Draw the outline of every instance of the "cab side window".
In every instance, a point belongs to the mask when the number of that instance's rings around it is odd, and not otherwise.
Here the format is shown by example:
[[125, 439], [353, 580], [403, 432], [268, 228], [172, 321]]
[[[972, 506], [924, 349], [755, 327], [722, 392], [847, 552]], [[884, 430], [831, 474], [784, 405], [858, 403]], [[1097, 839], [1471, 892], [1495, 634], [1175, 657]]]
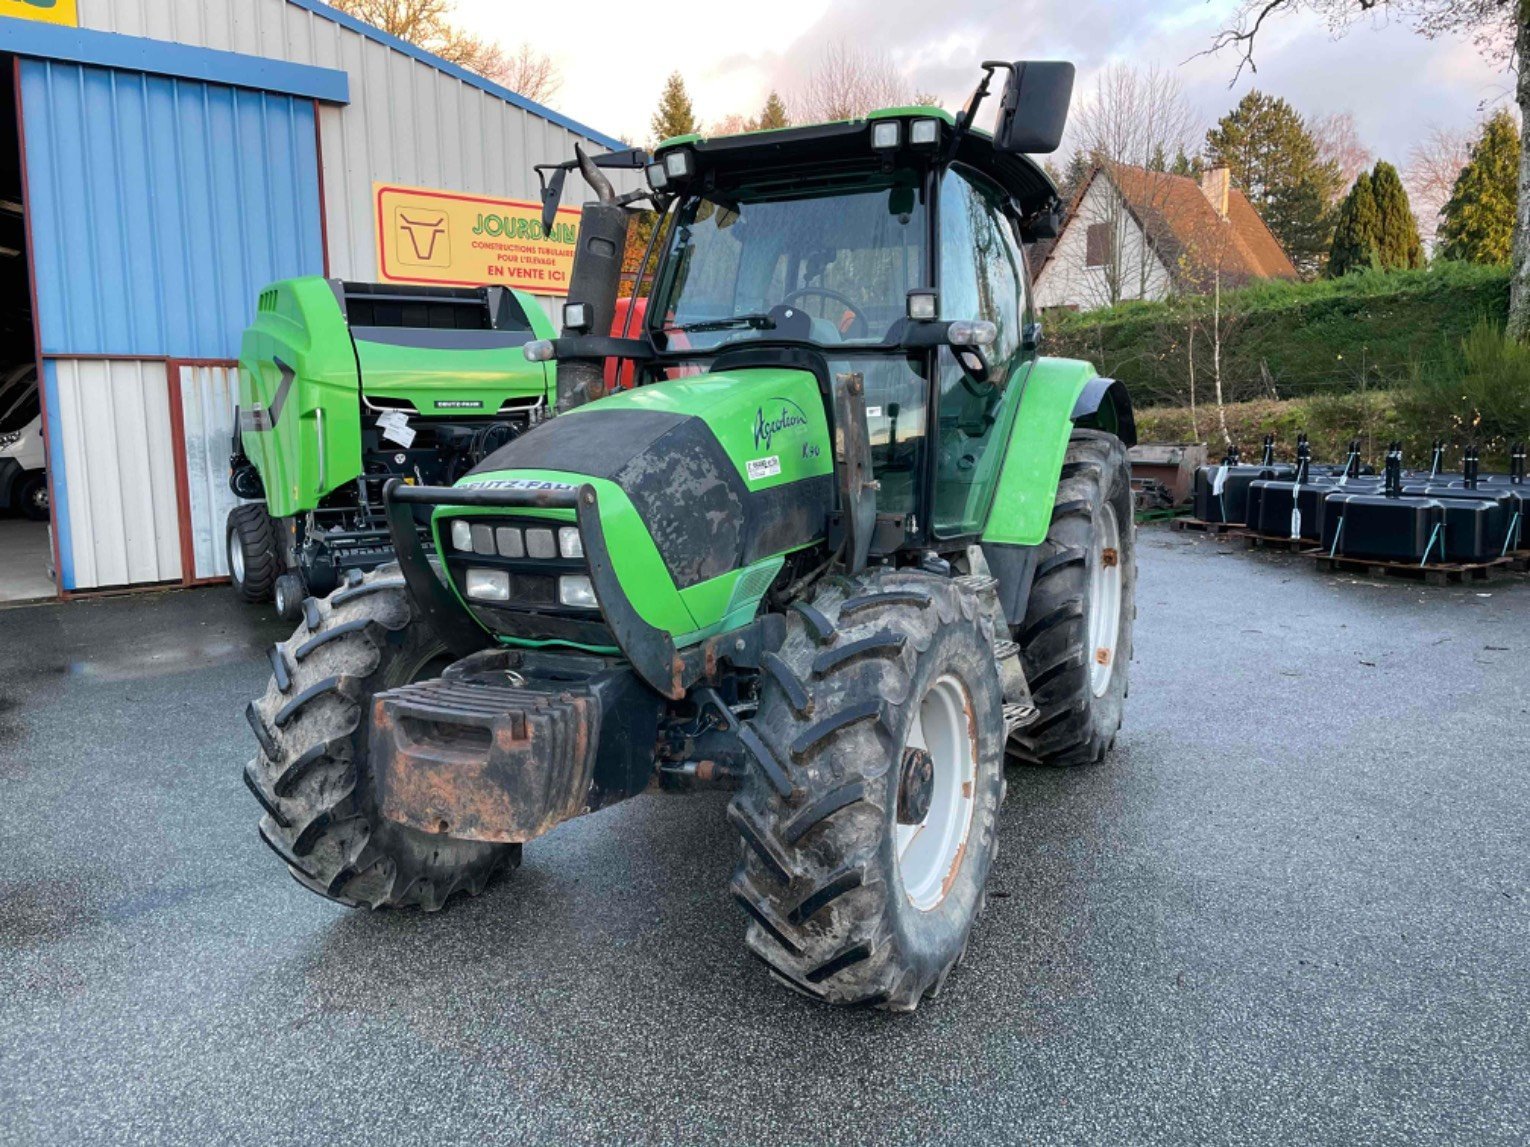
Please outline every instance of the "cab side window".
[[957, 168], [947, 172], [940, 189], [940, 309], [943, 320], [980, 319], [993, 323], [998, 335], [986, 352], [992, 367], [986, 379], [974, 379], [964, 372], [950, 349], [941, 349], [938, 362], [939, 410], [934, 527], [937, 536], [953, 537], [979, 530], [993, 490], [1020, 387], [1018, 371], [1025, 358], [1022, 335], [1025, 307], [1023, 254], [1005, 210], [1003, 194]]

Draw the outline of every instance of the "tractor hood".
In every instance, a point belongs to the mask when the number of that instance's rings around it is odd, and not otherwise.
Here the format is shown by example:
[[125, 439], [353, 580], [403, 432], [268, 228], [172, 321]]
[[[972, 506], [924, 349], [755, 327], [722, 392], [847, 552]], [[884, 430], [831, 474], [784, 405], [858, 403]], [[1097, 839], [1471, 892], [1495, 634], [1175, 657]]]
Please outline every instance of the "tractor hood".
[[[647, 625], [666, 632], [679, 648], [750, 618], [789, 553], [822, 540], [834, 499], [831, 442], [818, 382], [810, 372], [770, 367], [735, 370], [659, 383], [612, 395], [545, 422], [494, 453], [458, 484], [458, 488], [567, 491], [587, 487], [598, 496], [601, 530], [622, 595]], [[455, 591], [481, 624], [506, 640], [608, 646], [587, 625], [578, 631], [570, 623], [598, 621], [599, 613], [567, 607], [548, 578], [579, 575], [583, 559], [548, 553], [544, 539], [533, 557], [529, 529], [573, 520], [572, 510], [442, 507], [434, 515], [436, 535]], [[492, 604], [468, 592], [469, 569], [501, 569], [511, 574], [509, 599]], [[464, 517], [472, 524], [453, 535], [453, 524]]]
[[508, 414], [547, 401], [551, 371], [546, 364], [528, 363], [518, 349], [533, 337], [532, 331], [490, 330], [431, 330], [361, 327], [352, 329], [363, 397], [371, 407], [400, 410], [423, 417]]

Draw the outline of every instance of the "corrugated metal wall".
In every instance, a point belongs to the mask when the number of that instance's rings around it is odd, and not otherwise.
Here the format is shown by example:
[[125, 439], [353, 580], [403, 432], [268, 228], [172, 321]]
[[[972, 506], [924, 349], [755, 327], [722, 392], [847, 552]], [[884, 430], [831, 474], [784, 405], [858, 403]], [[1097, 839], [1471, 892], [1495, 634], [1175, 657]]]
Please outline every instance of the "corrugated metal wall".
[[166, 366], [163, 362], [58, 359], [44, 364], [62, 587], [71, 590], [181, 580], [182, 574], [179, 522]]
[[31, 59], [22, 61], [22, 99], [40, 327], [44, 354], [175, 355], [202, 358], [234, 358], [259, 288], [276, 278], [323, 272], [314, 104], [307, 100], [158, 76]]
[[[588, 151], [600, 151], [584, 136], [286, 0], [78, 0], [81, 26], [345, 70], [351, 79], [351, 105], [320, 109], [330, 267], [335, 276], [372, 280], [377, 274], [372, 183], [399, 183], [526, 200], [539, 199], [534, 164], [572, 159], [575, 141], [583, 141]], [[578, 176], [569, 179], [564, 202], [577, 205], [588, 192]], [[614, 180], [620, 189], [636, 186], [637, 175], [625, 174]]]
[[228, 478], [230, 446], [234, 428], [234, 412], [238, 391], [238, 370], [229, 366], [171, 364], [178, 377], [185, 451], [188, 504], [184, 511], [189, 519], [193, 558], [193, 576], [202, 579], [229, 575], [224, 537], [228, 512], [239, 502], [229, 488]]

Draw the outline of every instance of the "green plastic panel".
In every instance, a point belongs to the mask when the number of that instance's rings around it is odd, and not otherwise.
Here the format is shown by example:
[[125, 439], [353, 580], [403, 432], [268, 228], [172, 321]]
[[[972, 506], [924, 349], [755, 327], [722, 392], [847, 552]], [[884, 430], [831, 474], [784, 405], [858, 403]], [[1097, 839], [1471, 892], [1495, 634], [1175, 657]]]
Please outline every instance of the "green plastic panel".
[[1082, 391], [1098, 373], [1091, 364], [1077, 360], [1040, 358], [1029, 373], [999, 476], [997, 488], [982, 541], [1002, 544], [1037, 545], [1045, 539], [1050, 523], [1062, 465], [1073, 428], [1072, 412]]

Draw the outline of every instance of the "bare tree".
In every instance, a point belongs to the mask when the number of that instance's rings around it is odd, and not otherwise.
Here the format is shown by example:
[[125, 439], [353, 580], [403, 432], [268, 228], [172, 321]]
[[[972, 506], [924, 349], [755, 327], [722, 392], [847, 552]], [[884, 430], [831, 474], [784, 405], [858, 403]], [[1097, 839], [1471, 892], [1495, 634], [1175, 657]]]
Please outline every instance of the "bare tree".
[[481, 75], [535, 101], [546, 101], [561, 88], [561, 77], [550, 57], [524, 43], [512, 56], [496, 43], [469, 33], [453, 22], [454, 0], [333, 0], [333, 6], [390, 34], [414, 44], [454, 64]]
[[506, 59], [503, 73], [497, 80], [504, 86], [528, 99], [541, 103], [547, 103], [556, 97], [562, 86], [562, 77], [551, 57], [528, 44], [522, 43], [514, 54]]
[[1454, 129], [1432, 124], [1424, 136], [1413, 145], [1404, 174], [1404, 180], [1426, 249], [1433, 251], [1441, 211], [1451, 195], [1456, 181], [1470, 159], [1471, 144], [1476, 134], [1476, 130]]
[[756, 130], [757, 124], [755, 120], [738, 113], [732, 113], [720, 120], [706, 125], [707, 133], [715, 135], [730, 135], [743, 133]]
[[1163, 263], [1144, 241], [1145, 222], [1166, 215], [1177, 179], [1166, 170], [1168, 160], [1191, 149], [1201, 127], [1175, 74], [1155, 67], [1143, 69], [1117, 63], [1103, 70], [1075, 114], [1073, 130], [1078, 148], [1105, 177], [1103, 183], [1097, 174], [1080, 204], [1080, 222], [1090, 227], [1106, 257], [1102, 266], [1085, 276], [1086, 291], [1095, 305], [1113, 305], [1125, 299], [1150, 297], [1154, 276], [1162, 273]]
[[828, 46], [791, 102], [793, 120], [797, 122], [822, 122], [858, 118], [877, 108], [909, 104], [913, 98], [912, 88], [885, 52], [855, 47], [838, 40]]
[[1372, 167], [1376, 156], [1362, 143], [1352, 112], [1337, 112], [1324, 117], [1307, 118], [1306, 127], [1317, 146], [1320, 163], [1335, 165], [1341, 177], [1329, 206], [1333, 206], [1343, 199], [1360, 174]]

